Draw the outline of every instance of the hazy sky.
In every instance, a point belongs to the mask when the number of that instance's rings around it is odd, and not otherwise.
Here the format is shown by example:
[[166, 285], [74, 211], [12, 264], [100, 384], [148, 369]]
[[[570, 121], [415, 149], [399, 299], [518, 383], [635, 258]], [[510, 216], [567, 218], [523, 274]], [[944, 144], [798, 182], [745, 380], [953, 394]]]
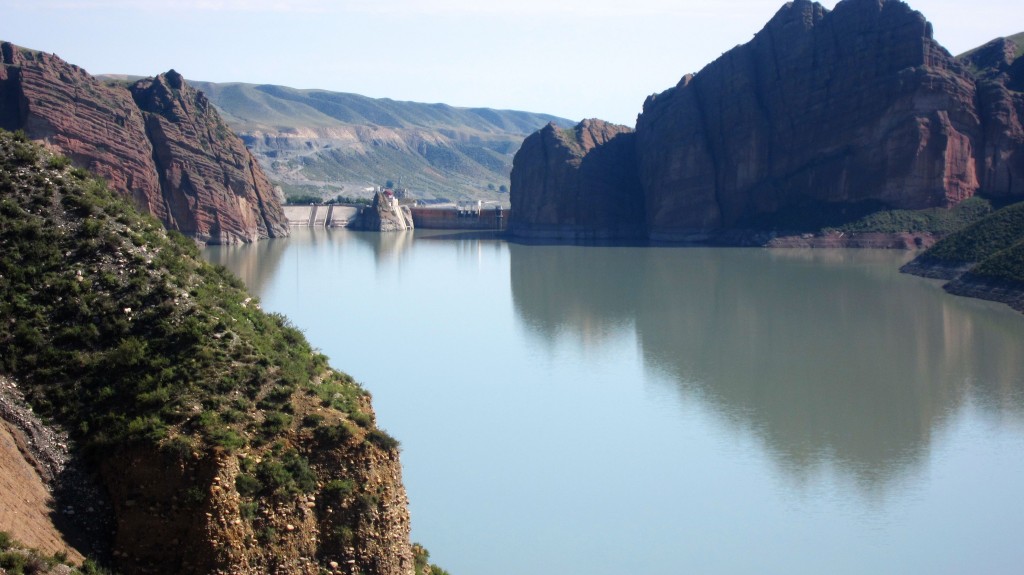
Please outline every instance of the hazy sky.
[[[411, 101], [544, 112], [573, 119], [596, 117], [632, 126], [646, 96], [674, 86], [684, 73], [695, 72], [734, 46], [748, 41], [784, 3], [779, 0], [515, 0], [500, 2], [471, 0], [3, 0], [0, 39], [54, 54], [93, 73], [151, 75], [174, 68], [188, 79], [278, 84], [299, 88], [317, 88]], [[997, 37], [1024, 31], [1024, 0], [914, 0], [909, 3], [933, 23], [936, 39], [955, 54]], [[831, 9], [837, 1], [827, 0], [822, 4]]]

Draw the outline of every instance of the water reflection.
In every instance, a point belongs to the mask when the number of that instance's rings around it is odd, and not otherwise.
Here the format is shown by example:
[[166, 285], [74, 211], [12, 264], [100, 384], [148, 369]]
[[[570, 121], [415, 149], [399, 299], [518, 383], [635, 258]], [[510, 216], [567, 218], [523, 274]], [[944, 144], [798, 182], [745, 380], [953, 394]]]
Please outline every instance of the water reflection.
[[970, 400], [998, 414], [1021, 417], [1024, 370], [1018, 344], [1024, 337], [1024, 319], [1002, 308], [946, 295], [939, 289], [898, 273], [898, 255], [873, 251], [581, 248], [566, 246], [511, 246], [511, 291], [517, 313], [537, 336], [551, 340], [570, 332], [584, 341], [602, 341], [613, 329], [634, 325], [646, 368], [665, 374], [684, 401], [699, 401], [731, 424], [761, 439], [777, 464], [798, 481], [832, 465], [872, 493], [926, 462], [933, 435]]
[[412, 245], [414, 231], [403, 230], [394, 232], [356, 232], [340, 231], [340, 240], [350, 238], [370, 248], [378, 265], [383, 263], [400, 261]]
[[227, 266], [243, 280], [251, 293], [257, 294], [262, 293], [276, 275], [283, 256], [290, 246], [288, 237], [261, 241], [254, 244], [242, 244], [209, 246], [204, 249], [204, 257], [212, 263]]

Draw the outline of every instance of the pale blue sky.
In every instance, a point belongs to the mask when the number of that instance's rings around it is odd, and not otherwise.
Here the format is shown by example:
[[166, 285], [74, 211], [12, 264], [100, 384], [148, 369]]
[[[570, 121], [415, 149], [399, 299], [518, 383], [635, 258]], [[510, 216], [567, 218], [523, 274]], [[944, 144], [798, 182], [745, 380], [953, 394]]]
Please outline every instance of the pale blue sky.
[[[174, 68], [189, 79], [277, 84], [300, 88], [319, 88], [401, 100], [545, 112], [573, 119], [596, 117], [632, 126], [646, 96], [675, 85], [683, 74], [697, 71], [735, 45], [746, 43], [783, 4], [781, 0], [625, 0], [515, 0], [497, 3], [481, 0], [6, 0], [0, 25], [0, 39], [55, 54], [91, 72], [151, 75]], [[1024, 0], [914, 0], [909, 3], [933, 23], [936, 38], [955, 55], [998, 36], [1024, 31]], [[836, 0], [822, 2], [833, 8]]]

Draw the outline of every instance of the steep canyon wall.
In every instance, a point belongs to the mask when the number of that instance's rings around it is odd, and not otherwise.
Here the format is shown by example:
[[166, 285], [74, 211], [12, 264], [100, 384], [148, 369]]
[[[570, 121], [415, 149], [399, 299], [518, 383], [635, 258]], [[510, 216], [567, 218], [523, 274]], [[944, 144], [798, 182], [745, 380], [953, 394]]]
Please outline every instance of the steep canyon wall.
[[184, 83], [180, 74], [173, 71], [126, 86], [101, 82], [80, 68], [52, 55], [4, 43], [0, 45], [0, 128], [25, 131], [28, 136], [71, 158], [74, 163], [104, 177], [111, 186], [170, 228], [208, 243], [236, 243], [287, 235], [288, 227], [273, 187], [239, 138], [231, 132], [204, 95]]
[[[543, 235], [552, 227], [571, 226], [577, 236], [643, 237], [670, 241], [703, 240], [727, 230], [784, 228], [808, 214], [833, 213], [850, 217], [880, 209], [915, 209], [952, 206], [980, 192], [992, 196], [1024, 196], [1024, 138], [1022, 127], [1021, 65], [1013, 42], [1005, 40], [988, 45], [971, 63], [958, 61], [933, 39], [931, 26], [923, 15], [897, 0], [843, 0], [832, 11], [807, 0], [788, 2], [751, 41], [728, 52], [695, 75], [685, 75], [677, 86], [648, 98], [630, 140], [631, 150], [610, 150], [626, 137], [574, 148], [557, 139], [550, 127], [528, 138], [515, 161], [512, 177], [512, 204], [533, 209], [513, 209], [512, 229], [520, 236]], [[609, 220], [594, 214], [580, 218], [579, 197], [596, 204], [615, 203], [618, 217]], [[628, 177], [590, 180], [578, 176], [589, 163]], [[638, 226], [634, 210], [643, 213]]]

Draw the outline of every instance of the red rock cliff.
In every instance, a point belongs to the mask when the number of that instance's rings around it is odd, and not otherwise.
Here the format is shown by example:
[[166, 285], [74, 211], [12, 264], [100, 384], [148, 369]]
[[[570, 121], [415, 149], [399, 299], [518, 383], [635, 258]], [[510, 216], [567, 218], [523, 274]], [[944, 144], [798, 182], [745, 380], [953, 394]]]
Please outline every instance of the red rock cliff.
[[[614, 193], [643, 209], [643, 235], [656, 240], [706, 239], [706, 234], [739, 229], [772, 229], [803, 214], [827, 211], [862, 212], [886, 208], [916, 209], [955, 204], [981, 191], [989, 196], [1024, 195], [1024, 134], [1021, 124], [1024, 100], [1017, 90], [1024, 77], [1011, 46], [994, 49], [1000, 64], [986, 64], [987, 75], [975, 77], [972, 71], [933, 40], [931, 26], [922, 15], [898, 0], [843, 0], [832, 12], [808, 0], [788, 2], [749, 43], [734, 48], [696, 74], [685, 76], [677, 86], [647, 99], [636, 126], [634, 154], [614, 154], [614, 161], [636, 164], [618, 169], [637, 172], [637, 182], [624, 184], [638, 195], [618, 187]], [[575, 200], [604, 194], [600, 187], [575, 189], [552, 178], [527, 177], [538, 170], [551, 175], [571, 170], [577, 159], [569, 156], [559, 168], [557, 158], [537, 154], [529, 138], [516, 158], [512, 178], [513, 206], [547, 205], [546, 212], [514, 210], [515, 232], [564, 221], [559, 209], [577, 210]], [[586, 153], [593, 158], [602, 145]]]
[[633, 134], [631, 129], [599, 120], [584, 120], [573, 129], [563, 130], [552, 123], [527, 138], [515, 157], [511, 179], [512, 211], [510, 225], [516, 235], [574, 240], [604, 239], [635, 236], [642, 232], [642, 206], [635, 203], [640, 194], [633, 156]]
[[1024, 58], [1015, 56], [1021, 47], [1011, 40], [1000, 38], [983, 46], [964, 57], [965, 63], [974, 70], [977, 77], [978, 108], [982, 118], [982, 149], [980, 154], [979, 171], [983, 190], [990, 195], [1019, 197], [1024, 196]]
[[203, 95], [185, 84], [175, 71], [136, 83], [131, 89], [104, 84], [81, 69], [54, 56], [4, 43], [0, 45], [0, 127], [11, 130], [22, 129], [32, 138], [70, 157], [73, 161], [107, 179], [113, 188], [133, 199], [139, 207], [161, 220], [164, 225], [208, 243], [246, 242], [288, 234], [287, 222], [269, 181], [239, 139], [226, 126]]
[[637, 126], [639, 168], [646, 197], [650, 235], [671, 237], [691, 229], [756, 226], [760, 217], [798, 205], [871, 202], [890, 207], [914, 209], [951, 204], [973, 195], [979, 187], [974, 157], [980, 122], [974, 104], [974, 81], [931, 36], [931, 28], [922, 15], [898, 1], [846, 0], [830, 12], [817, 3], [799, 0], [786, 4], [751, 42], [730, 51], [673, 89], [648, 99]]

